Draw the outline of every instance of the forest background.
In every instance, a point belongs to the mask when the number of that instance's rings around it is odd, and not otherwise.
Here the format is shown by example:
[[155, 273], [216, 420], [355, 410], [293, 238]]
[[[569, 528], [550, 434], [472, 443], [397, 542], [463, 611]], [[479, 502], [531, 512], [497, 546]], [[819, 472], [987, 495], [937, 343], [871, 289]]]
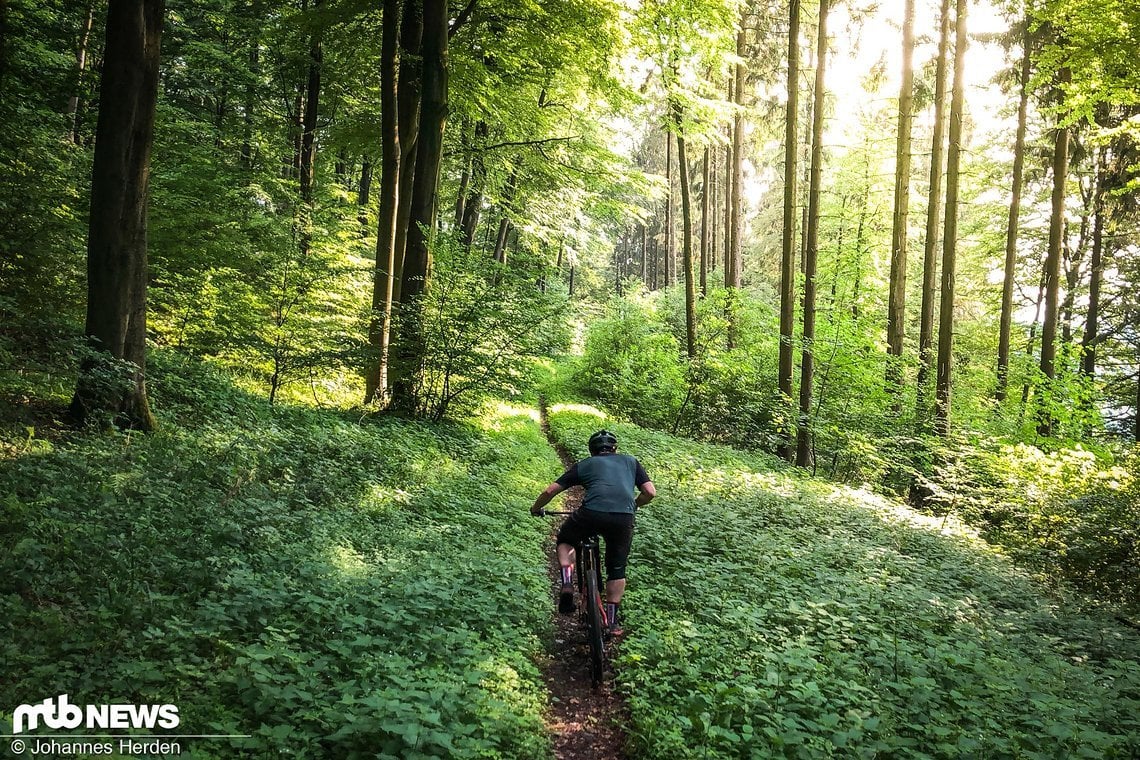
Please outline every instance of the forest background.
[[461, 415], [487, 397], [514, 398], [555, 386], [641, 424], [704, 440], [775, 453], [818, 475], [904, 497], [937, 515], [958, 515], [1049, 578], [1072, 580], [1106, 604], [1135, 606], [1140, 564], [1140, 414], [1140, 256], [1137, 205], [1140, 189], [1140, 10], [1127, 0], [1007, 2], [617, 2], [586, 0], [364, 3], [353, 0], [102, 2], [0, 2], [0, 217], [0, 357], [10, 418], [20, 424], [56, 416], [146, 430], [161, 424], [163, 409], [150, 409], [146, 383], [177, 383], [177, 361], [205, 362], [266, 399], [438, 418]]

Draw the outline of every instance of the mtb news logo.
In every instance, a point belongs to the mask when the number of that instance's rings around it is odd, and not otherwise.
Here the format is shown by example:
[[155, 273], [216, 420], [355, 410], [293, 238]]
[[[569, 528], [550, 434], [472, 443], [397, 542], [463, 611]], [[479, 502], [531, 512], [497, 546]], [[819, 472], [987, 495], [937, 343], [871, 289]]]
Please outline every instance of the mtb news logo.
[[33, 705], [27, 704], [18, 706], [13, 715], [13, 736], [37, 729], [42, 721], [49, 728], [58, 730], [84, 727], [90, 729], [152, 729], [156, 728], [173, 729], [179, 726], [180, 720], [177, 706], [170, 704], [154, 705], [112, 704], [79, 706], [68, 702], [68, 695], [62, 694]]

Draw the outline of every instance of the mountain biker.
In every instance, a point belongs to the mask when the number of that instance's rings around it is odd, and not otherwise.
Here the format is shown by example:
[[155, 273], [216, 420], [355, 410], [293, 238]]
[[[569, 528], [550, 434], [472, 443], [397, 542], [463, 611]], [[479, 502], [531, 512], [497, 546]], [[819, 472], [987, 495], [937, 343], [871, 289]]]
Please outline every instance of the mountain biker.
[[[581, 507], [566, 519], [557, 534], [557, 552], [561, 571], [560, 612], [567, 615], [575, 610], [572, 579], [575, 546], [590, 535], [601, 535], [605, 543], [606, 589], [605, 617], [612, 633], [620, 632], [617, 622], [618, 611], [626, 585], [626, 565], [631, 545], [636, 509], [652, 500], [656, 494], [655, 487], [641, 464], [634, 456], [617, 453], [617, 436], [604, 428], [594, 433], [587, 442], [591, 456], [574, 464], [539, 495], [531, 508], [531, 514], [538, 516], [545, 514], [544, 508], [558, 493], [575, 486], [583, 486], [586, 492]], [[634, 497], [635, 486], [640, 492]]]

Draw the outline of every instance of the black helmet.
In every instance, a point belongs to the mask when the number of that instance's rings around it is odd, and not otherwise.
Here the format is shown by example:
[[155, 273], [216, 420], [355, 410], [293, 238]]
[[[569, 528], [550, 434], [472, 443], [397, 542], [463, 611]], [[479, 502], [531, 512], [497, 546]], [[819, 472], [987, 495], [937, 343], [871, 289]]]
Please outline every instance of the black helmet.
[[588, 447], [591, 455], [596, 455], [603, 452], [616, 450], [617, 444], [617, 438], [615, 433], [603, 429], [596, 432], [589, 438]]

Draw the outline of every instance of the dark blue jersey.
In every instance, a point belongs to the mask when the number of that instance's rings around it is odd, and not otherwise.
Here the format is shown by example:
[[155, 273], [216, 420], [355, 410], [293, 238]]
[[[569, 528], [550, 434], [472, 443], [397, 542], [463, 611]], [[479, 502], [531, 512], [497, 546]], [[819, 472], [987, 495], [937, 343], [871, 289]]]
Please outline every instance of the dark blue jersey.
[[580, 461], [567, 470], [556, 482], [565, 489], [578, 485], [585, 487], [586, 491], [582, 507], [597, 512], [624, 513], [632, 514], [635, 510], [635, 486], [641, 486], [651, 480], [638, 460], [631, 455], [618, 453], [603, 453]]

